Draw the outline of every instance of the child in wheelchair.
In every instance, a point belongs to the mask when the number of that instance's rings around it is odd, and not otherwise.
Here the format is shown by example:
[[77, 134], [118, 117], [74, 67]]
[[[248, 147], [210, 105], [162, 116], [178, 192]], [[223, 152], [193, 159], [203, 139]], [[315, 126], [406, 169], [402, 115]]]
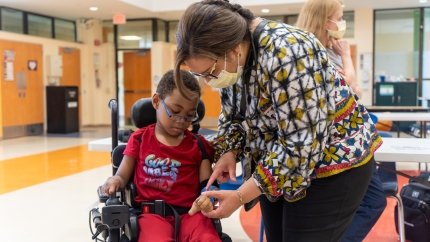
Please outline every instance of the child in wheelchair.
[[[213, 155], [213, 149], [202, 136], [191, 133], [188, 129], [191, 123], [198, 118], [196, 110], [201, 93], [200, 87], [195, 77], [188, 72], [182, 71], [181, 75], [185, 84], [195, 95], [187, 99], [180, 94], [175, 84], [173, 71], [169, 71], [162, 77], [152, 98], [152, 104], [156, 111], [157, 123], [142, 128], [132, 133], [125, 149], [122, 161], [115, 175], [108, 178], [101, 188], [106, 194], [113, 194], [124, 188], [128, 180], [132, 178], [137, 190], [136, 202], [142, 204], [142, 213], [138, 218], [138, 224], [141, 231], [138, 236], [138, 242], [150, 241], [172, 241], [176, 236], [178, 241], [221, 241], [211, 219], [206, 217], [199, 212], [201, 210], [210, 211], [213, 205], [207, 197], [199, 196], [202, 189], [206, 187], [207, 181], [212, 171], [210, 159]], [[180, 216], [179, 231], [175, 231], [175, 214]], [[163, 207], [154, 209], [154, 205]]]

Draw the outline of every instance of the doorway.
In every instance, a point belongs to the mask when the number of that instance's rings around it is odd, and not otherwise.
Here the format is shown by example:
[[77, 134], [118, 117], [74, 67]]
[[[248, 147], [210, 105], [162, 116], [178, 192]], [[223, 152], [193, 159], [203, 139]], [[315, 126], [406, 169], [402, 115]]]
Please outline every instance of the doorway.
[[131, 118], [131, 107], [139, 98], [151, 97], [151, 49], [141, 49], [143, 50], [123, 51], [119, 51], [118, 54], [119, 63], [123, 63], [118, 67], [119, 85], [118, 95], [119, 103], [119, 116], [120, 126], [128, 125], [132, 125]]

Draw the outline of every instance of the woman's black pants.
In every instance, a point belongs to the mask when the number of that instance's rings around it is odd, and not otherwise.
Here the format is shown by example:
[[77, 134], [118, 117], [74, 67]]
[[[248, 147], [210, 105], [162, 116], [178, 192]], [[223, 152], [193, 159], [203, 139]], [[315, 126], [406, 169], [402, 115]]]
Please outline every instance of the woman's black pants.
[[272, 242], [338, 242], [351, 221], [367, 189], [371, 177], [374, 160], [373, 158], [364, 165], [329, 177], [316, 179], [312, 180], [310, 187], [308, 188], [306, 197], [296, 202], [288, 202], [281, 198], [276, 202], [270, 202], [263, 194], [260, 198], [260, 202], [267, 241]]

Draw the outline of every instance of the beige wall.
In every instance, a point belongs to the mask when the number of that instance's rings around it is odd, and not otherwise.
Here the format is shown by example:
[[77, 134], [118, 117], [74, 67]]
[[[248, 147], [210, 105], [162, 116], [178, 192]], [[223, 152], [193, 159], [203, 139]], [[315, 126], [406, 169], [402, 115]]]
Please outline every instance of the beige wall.
[[[94, 46], [94, 40], [97, 39], [101, 40], [101, 22], [95, 21], [92, 25], [80, 23], [77, 24], [79, 36], [86, 36], [80, 39], [81, 43], [70, 42], [11, 33], [0, 31], [0, 39], [39, 44], [43, 45], [43, 57], [44, 63], [52, 55], [59, 55], [59, 47], [67, 47], [80, 49], [81, 54], [81, 87], [80, 94], [82, 98], [81, 109], [81, 125], [105, 125], [110, 124], [110, 113], [107, 104], [110, 99], [115, 97], [115, 83], [114, 50], [113, 46], [106, 44], [98, 46]], [[46, 87], [53, 80], [48, 77], [48, 66], [46, 63], [43, 67], [43, 82]], [[96, 87], [95, 69], [98, 67], [101, 81], [100, 87]], [[0, 118], [0, 128], [2, 124], [2, 118]], [[46, 128], [46, 115], [44, 123]], [[43, 111], [46, 114], [46, 106]]]
[[373, 63], [369, 63], [371, 68], [366, 68], [363, 62], [366, 60], [372, 62], [373, 50], [373, 9], [367, 8], [360, 9], [355, 9], [354, 30], [355, 28], [354, 39], [349, 40], [353, 43], [357, 45], [357, 61], [356, 59], [357, 66], [357, 78], [359, 83], [362, 88], [362, 93], [361, 102], [366, 105], [371, 105], [372, 101], [373, 85], [373, 76], [372, 69]]
[[[93, 19], [85, 22], [77, 22], [78, 41], [83, 42], [85, 47], [81, 54], [81, 65], [82, 73], [81, 77], [82, 97], [82, 125], [111, 125], [111, 120], [110, 111], [108, 107], [109, 100], [116, 97], [115, 68], [115, 53], [113, 44], [104, 43], [99, 45], [96, 43], [102, 43], [102, 21]], [[100, 81], [97, 87], [96, 70]]]
[[[81, 52], [81, 77], [82, 115], [81, 119], [82, 125], [110, 125], [110, 112], [107, 106], [108, 101], [116, 96], [115, 71], [115, 53], [113, 44], [107, 44], [95, 45], [96, 40], [102, 40], [102, 22], [97, 20], [91, 20], [86, 22], [77, 22], [78, 34], [78, 39], [81, 43], [68, 42], [11, 33], [0, 31], [0, 39], [5, 39], [17, 41], [35, 43], [43, 45], [43, 50], [44, 60], [50, 55], [58, 54], [59, 47], [67, 47], [78, 48]], [[355, 9], [355, 37], [348, 40], [357, 46], [357, 73], [358, 79], [363, 88], [363, 95], [361, 101], [367, 105], [371, 104], [372, 91], [373, 85], [373, 73], [368, 73], [369, 77], [368, 82], [363, 82], [364, 73], [360, 70], [361, 58], [362, 55], [368, 55], [372, 60], [373, 42], [373, 9]], [[152, 90], [154, 93], [156, 83], [163, 74], [174, 66], [174, 61], [175, 45], [163, 42], [154, 42], [152, 50], [152, 61], [151, 68], [153, 85]], [[44, 84], [48, 85], [47, 72], [48, 66], [44, 64]], [[99, 77], [101, 81], [98, 87], [96, 85], [95, 70], [98, 69]], [[0, 117], [0, 126], [2, 121]]]
[[163, 74], [169, 70], [174, 68], [175, 60], [175, 52], [176, 48], [175, 44], [158, 41], [153, 42], [151, 50], [151, 79], [152, 83], [151, 90], [153, 94], [156, 90], [156, 87]]

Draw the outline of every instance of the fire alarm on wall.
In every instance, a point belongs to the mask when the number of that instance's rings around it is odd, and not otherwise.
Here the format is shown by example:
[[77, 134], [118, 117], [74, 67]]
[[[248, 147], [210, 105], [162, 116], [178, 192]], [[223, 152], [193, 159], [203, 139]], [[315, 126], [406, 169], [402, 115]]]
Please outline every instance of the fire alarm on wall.
[[113, 19], [113, 23], [116, 24], [125, 24], [126, 22], [126, 16], [122, 13], [116, 13], [115, 15], [114, 13]]

